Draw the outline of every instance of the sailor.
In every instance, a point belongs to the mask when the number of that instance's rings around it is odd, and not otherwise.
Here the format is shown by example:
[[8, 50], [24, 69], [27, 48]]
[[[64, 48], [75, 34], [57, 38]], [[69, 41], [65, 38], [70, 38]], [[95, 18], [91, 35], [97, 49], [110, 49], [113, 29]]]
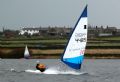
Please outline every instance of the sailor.
[[38, 63], [37, 65], [36, 63], [36, 69], [42, 71], [40, 72], [44, 72], [46, 69], [46, 68], [45, 64]]

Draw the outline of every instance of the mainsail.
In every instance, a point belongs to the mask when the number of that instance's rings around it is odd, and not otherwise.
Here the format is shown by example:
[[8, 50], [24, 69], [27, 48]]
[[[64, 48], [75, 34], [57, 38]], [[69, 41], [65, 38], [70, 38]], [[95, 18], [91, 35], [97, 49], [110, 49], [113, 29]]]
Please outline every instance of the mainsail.
[[87, 18], [87, 6], [86, 6], [78, 20], [71, 34], [71, 36], [64, 51], [63, 55], [61, 59], [63, 62], [72, 68], [76, 69], [80, 69], [81, 67], [82, 61], [83, 63], [85, 49], [87, 40], [87, 21], [88, 23]]
[[28, 59], [30, 56], [27, 45], [26, 45], [24, 54], [24, 58]]

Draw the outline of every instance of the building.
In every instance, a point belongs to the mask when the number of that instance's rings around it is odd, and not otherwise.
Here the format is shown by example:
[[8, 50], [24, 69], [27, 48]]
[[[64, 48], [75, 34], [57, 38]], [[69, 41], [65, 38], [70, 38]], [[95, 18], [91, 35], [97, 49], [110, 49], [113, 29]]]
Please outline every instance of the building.
[[24, 28], [20, 29], [19, 35], [24, 35], [26, 33], [30, 35], [32, 35], [38, 33], [39, 33], [40, 28], [34, 28], [30, 27], [32, 28], [28, 27], [30, 28]]
[[94, 26], [89, 26], [88, 29], [88, 37], [92, 38], [90, 37], [96, 37], [109, 36], [115, 36], [117, 32], [117, 28], [115, 27], [107, 27], [109, 26], [105, 27], [101, 26], [101, 27], [96, 26], [92, 27]]
[[41, 27], [43, 28], [39, 27], [34, 27], [36, 28], [29, 27], [25, 27], [27, 28], [21, 28], [19, 34], [20, 35], [25, 35], [27, 33], [29, 35], [33, 35], [37, 34], [38, 35], [42, 35], [55, 36], [61, 36], [68, 35], [70, 33], [71, 29], [72, 28], [60, 27]]
[[[50, 27], [41, 27], [43, 28], [39, 27], [33, 27], [35, 28], [30, 27], [22, 28], [21, 29], [19, 33], [21, 35], [25, 35], [26, 34], [31, 35], [35, 35], [46, 36], [44, 35], [49, 36], [57, 36], [57, 37], [61, 36], [65, 37], [63, 36], [68, 36], [72, 29], [73, 28], [59, 27], [52, 27], [48, 26]], [[105, 27], [101, 26], [100, 27], [96, 26], [88, 26], [88, 38], [100, 37], [107, 36], [114, 36], [118, 35], [116, 36], [120, 35], [120, 30], [115, 27], [107, 27], [109, 26]]]

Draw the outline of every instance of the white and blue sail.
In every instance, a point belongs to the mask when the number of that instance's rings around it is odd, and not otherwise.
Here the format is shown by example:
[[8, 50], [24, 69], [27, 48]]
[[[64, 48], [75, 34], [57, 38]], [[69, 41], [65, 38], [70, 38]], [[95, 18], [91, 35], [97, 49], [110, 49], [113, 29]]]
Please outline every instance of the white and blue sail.
[[61, 60], [66, 64], [72, 68], [76, 69], [80, 69], [81, 67], [82, 61], [83, 63], [85, 49], [87, 40], [87, 21], [88, 23], [87, 16], [87, 6], [86, 6], [78, 20], [71, 34], [71, 36], [67, 44], [62, 57]]

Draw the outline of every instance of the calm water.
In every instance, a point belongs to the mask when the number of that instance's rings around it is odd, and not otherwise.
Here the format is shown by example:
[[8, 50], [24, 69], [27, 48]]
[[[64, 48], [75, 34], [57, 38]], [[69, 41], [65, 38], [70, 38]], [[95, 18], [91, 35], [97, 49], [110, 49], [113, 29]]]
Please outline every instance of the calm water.
[[[81, 71], [75, 71], [67, 67], [60, 62], [60, 60], [56, 59], [32, 59], [28, 60], [22, 59], [0, 59], [0, 82], [120, 82], [120, 60], [106, 59], [85, 59], [83, 64], [82, 67]], [[48, 68], [45, 73], [46, 74], [41, 74], [40, 72], [36, 71], [35, 66], [37, 62], [45, 63], [46, 64]]]

